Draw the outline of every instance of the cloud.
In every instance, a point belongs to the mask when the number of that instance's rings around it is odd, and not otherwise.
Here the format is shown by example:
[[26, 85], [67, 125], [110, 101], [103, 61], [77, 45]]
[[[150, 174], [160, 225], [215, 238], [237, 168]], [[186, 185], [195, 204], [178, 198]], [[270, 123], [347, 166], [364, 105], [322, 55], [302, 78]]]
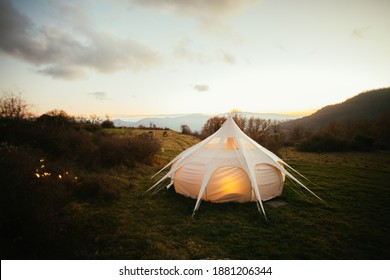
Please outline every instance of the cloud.
[[236, 63], [236, 59], [234, 55], [231, 54], [224, 51], [221, 51], [221, 61], [222, 61], [228, 64], [232, 64], [232, 65]]
[[194, 51], [192, 46], [193, 44], [192, 40], [186, 37], [187, 38], [182, 38], [177, 44], [174, 50], [174, 55], [179, 58], [187, 60], [192, 62], [205, 63], [209, 62], [212, 60], [211, 59], [201, 52], [197, 51]]
[[86, 73], [85, 72], [81, 67], [66, 65], [56, 65], [54, 66], [48, 66], [37, 70], [38, 73], [54, 78], [71, 80], [76, 79], [78, 79], [86, 77]]
[[93, 92], [88, 94], [93, 96], [98, 100], [104, 100], [108, 99], [107, 94], [106, 92], [100, 91], [96, 91], [98, 92]]
[[355, 28], [352, 32], [352, 37], [356, 38], [357, 39], [361, 39], [365, 37], [370, 28], [370, 26], [364, 26], [366, 27]]
[[240, 42], [240, 36], [229, 24], [228, 19], [249, 9], [259, 3], [261, 0], [116, 0], [116, 1], [126, 5], [131, 9], [139, 7], [164, 13], [164, 14], [169, 13], [182, 17], [190, 18], [196, 22], [201, 29], [203, 34], [210, 34], [229, 39], [236, 42]]
[[204, 84], [197, 84], [192, 87], [197, 91], [201, 92], [205, 92], [209, 90], [209, 86]]
[[81, 64], [97, 70], [101, 72], [113, 72], [124, 69], [130, 69], [136, 71], [150, 69], [161, 61], [161, 59], [159, 55], [147, 46], [140, 43], [130, 38], [126, 40], [122, 40], [109, 35], [108, 33], [102, 36], [91, 36], [93, 43], [88, 49], [88, 52], [82, 54], [78, 59]]
[[192, 17], [198, 19], [204, 23], [209, 23], [214, 22], [220, 18], [231, 14], [236, 13], [248, 8], [259, 1], [257, 0], [212, 0], [214, 1], [206, 0], [193, 0], [189, 1], [177, 0], [167, 0], [163, 1], [159, 0], [130, 0], [130, 3], [134, 3], [141, 6], [149, 8], [171, 10], [177, 14], [183, 16], [187, 16]]
[[12, 6], [10, 2], [6, 1], [0, 1], [0, 34], [1, 38], [0, 43], [0, 51], [6, 53], [10, 54], [14, 56], [28, 60], [35, 63], [40, 61], [43, 58], [34, 56], [30, 58], [31, 54], [35, 53], [37, 46], [37, 42], [30, 40], [30, 29], [33, 24], [30, 19], [20, 13]]
[[190, 38], [186, 37], [180, 40], [176, 45], [174, 50], [174, 54], [177, 58], [186, 60], [192, 62], [196, 62], [202, 64], [219, 62], [220, 63], [224, 63], [232, 65], [236, 63], [236, 59], [234, 55], [223, 50], [221, 50], [209, 53], [202, 52], [202, 51]]
[[68, 5], [62, 8], [64, 20], [72, 15], [71, 30], [54, 25], [48, 25], [38, 28], [27, 16], [20, 13], [7, 1], [0, 1], [0, 35], [2, 39], [0, 43], [0, 51], [37, 66], [37, 72], [54, 78], [71, 79], [82, 78], [86, 76], [88, 70], [107, 73], [123, 70], [139, 71], [148, 69], [157, 65], [162, 61], [159, 54], [149, 47], [131, 38], [123, 39], [110, 34], [97, 31], [92, 28], [84, 14]]

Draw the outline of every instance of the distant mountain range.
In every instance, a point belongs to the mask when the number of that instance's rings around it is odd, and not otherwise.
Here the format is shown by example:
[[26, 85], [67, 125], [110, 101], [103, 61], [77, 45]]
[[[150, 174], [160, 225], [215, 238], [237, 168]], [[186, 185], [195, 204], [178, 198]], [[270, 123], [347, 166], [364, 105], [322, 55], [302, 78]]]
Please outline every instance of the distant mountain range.
[[[192, 131], [196, 131], [200, 132], [203, 126], [209, 118], [214, 115], [198, 114], [189, 114], [187, 115], [173, 116], [169, 116], [149, 117], [143, 118], [137, 121], [128, 121], [121, 119], [114, 119], [113, 121], [116, 127], [137, 127], [141, 126], [148, 127], [152, 127], [154, 124], [156, 127], [167, 128], [172, 130], [181, 131], [181, 125], [185, 124], [189, 126]], [[248, 118], [252, 117], [275, 120], [283, 121], [290, 120], [298, 118], [296, 117], [287, 115], [267, 113], [263, 114], [259, 113], [244, 112], [240, 112], [240, 116], [241, 115]], [[229, 113], [222, 113], [217, 116], [227, 115]]]
[[363, 92], [338, 104], [329, 105], [308, 116], [293, 120], [283, 123], [283, 127], [287, 129], [297, 127], [302, 127], [310, 129], [320, 129], [333, 121], [340, 123], [348, 121], [372, 120], [390, 112], [390, 87], [378, 89]]

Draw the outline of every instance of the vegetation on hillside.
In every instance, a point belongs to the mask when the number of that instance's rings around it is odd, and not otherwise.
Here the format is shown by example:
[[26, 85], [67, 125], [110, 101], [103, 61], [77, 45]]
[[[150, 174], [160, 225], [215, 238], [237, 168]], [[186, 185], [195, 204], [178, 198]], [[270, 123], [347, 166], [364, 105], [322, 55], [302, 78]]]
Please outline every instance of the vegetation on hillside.
[[383, 88], [362, 93], [339, 104], [327, 106], [311, 115], [300, 119], [286, 122], [281, 125], [282, 129], [287, 136], [286, 143], [297, 146], [298, 150], [313, 152], [330, 152], [353, 151], [367, 151], [385, 149], [390, 149], [390, 106], [390, 88]]
[[329, 105], [321, 109], [309, 116], [286, 122], [283, 126], [291, 129], [295, 127], [300, 127], [313, 130], [322, 129], [330, 123], [335, 122], [340, 124], [363, 121], [373, 121], [389, 113], [390, 95], [390, 87], [363, 92], [338, 104]]
[[357, 151], [365, 151], [384, 150], [390, 148], [390, 112], [387, 112], [372, 120], [358, 121], [349, 121], [342, 122], [332, 121], [322, 128], [315, 130], [304, 127], [295, 127], [289, 131], [284, 132], [288, 137], [285, 142], [290, 145], [295, 145], [300, 151], [315, 152], [334, 152]]

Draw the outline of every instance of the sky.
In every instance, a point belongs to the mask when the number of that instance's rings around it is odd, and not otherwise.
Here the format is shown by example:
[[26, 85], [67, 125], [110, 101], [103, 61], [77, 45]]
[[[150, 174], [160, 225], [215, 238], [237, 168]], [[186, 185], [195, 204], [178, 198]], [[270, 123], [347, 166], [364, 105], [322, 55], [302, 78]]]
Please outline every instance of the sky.
[[386, 0], [208, 0], [97, 0], [74, 1], [23, 0], [0, 0], [0, 91], [22, 92], [22, 98], [32, 105], [37, 115], [55, 109], [61, 109], [72, 115], [108, 115], [112, 116], [182, 114], [196, 113], [217, 114], [234, 110], [261, 113], [285, 113], [303, 115], [328, 105], [341, 102], [363, 91], [390, 86], [390, 1]]

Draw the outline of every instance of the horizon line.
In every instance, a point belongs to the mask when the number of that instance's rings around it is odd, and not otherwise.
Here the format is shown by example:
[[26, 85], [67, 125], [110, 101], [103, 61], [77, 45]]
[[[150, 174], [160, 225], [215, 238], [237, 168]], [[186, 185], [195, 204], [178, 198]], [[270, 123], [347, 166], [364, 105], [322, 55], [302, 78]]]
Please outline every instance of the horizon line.
[[[149, 114], [117, 114], [107, 115], [112, 119], [121, 119], [119, 118], [131, 119], [134, 121], [140, 120], [146, 118], [169, 118], [189, 116], [203, 116], [208, 117], [222, 115], [230, 113], [226, 112], [224, 113], [171, 113]], [[296, 118], [307, 116], [317, 111], [317, 110], [313, 109], [311, 110], [301, 111], [279, 112], [270, 112], [264, 113], [244, 111], [239, 111], [238, 113], [250, 114], [267, 115], [276, 115], [289, 117]], [[106, 114], [98, 117], [104, 117], [108, 114]]]

